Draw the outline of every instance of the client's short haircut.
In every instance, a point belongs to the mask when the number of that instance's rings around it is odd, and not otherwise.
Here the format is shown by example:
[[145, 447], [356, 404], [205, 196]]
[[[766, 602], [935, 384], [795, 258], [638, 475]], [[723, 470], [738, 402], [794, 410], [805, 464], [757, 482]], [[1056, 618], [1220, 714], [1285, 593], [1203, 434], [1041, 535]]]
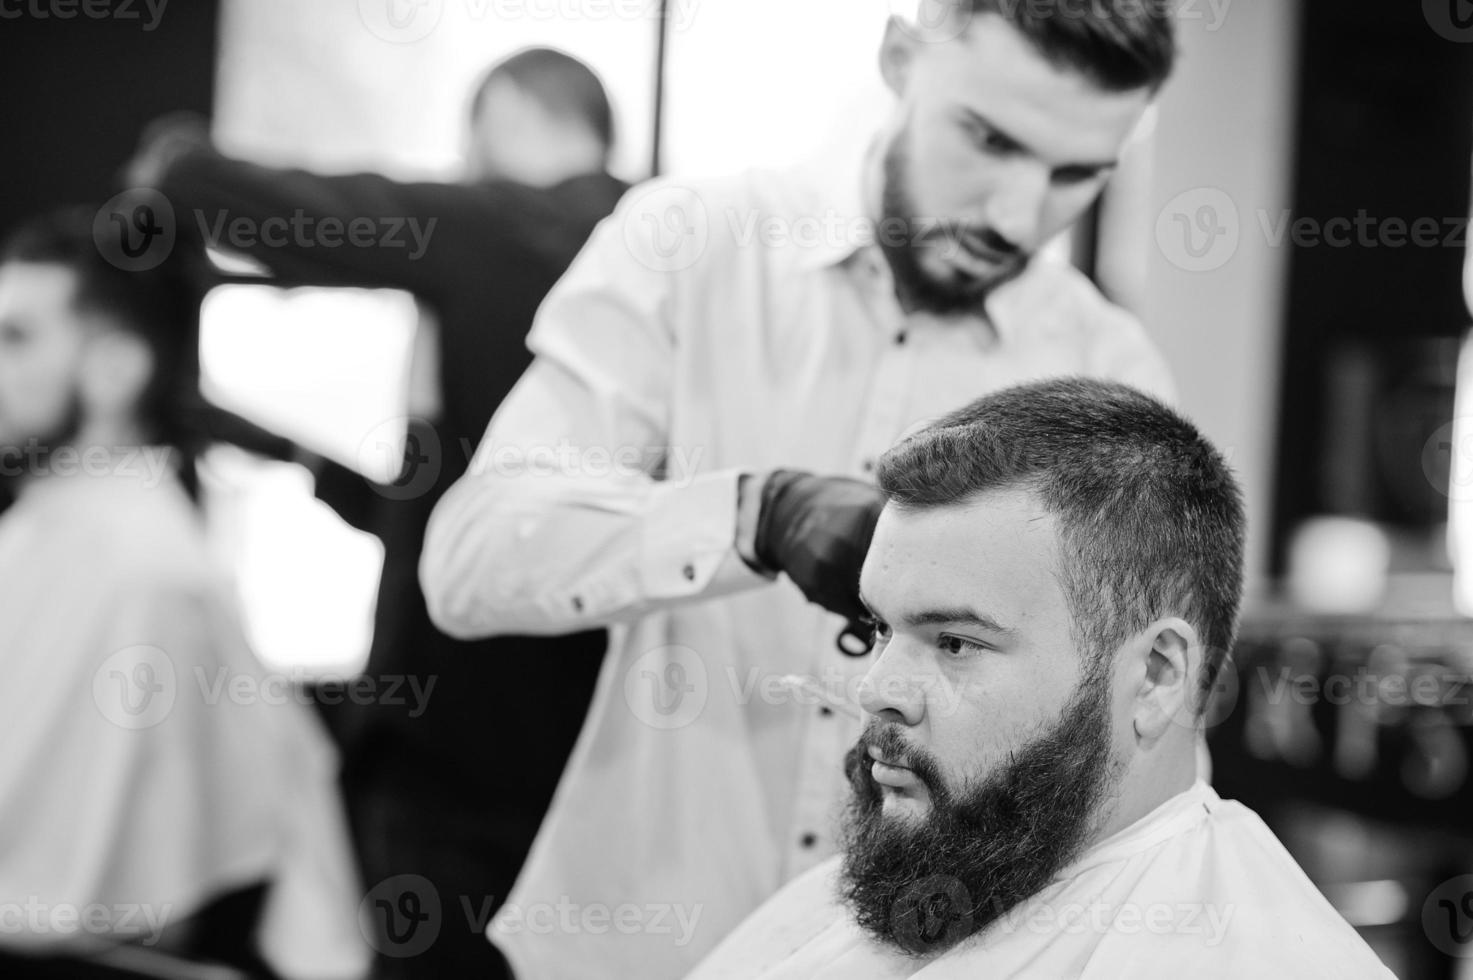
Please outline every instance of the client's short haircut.
[[1199, 695], [1210, 690], [1234, 641], [1242, 589], [1245, 520], [1240, 490], [1224, 458], [1188, 421], [1158, 401], [1124, 385], [1079, 379], [1065, 379], [1011, 388], [983, 398], [947, 416], [892, 449], [880, 461], [878, 482], [892, 504], [902, 509], [929, 509], [964, 503], [989, 490], [1022, 489], [1032, 494], [1060, 524], [1060, 576], [1071, 611], [1076, 644], [1087, 656], [1106, 657], [1157, 618], [1177, 615], [1195, 627], [1205, 648]]

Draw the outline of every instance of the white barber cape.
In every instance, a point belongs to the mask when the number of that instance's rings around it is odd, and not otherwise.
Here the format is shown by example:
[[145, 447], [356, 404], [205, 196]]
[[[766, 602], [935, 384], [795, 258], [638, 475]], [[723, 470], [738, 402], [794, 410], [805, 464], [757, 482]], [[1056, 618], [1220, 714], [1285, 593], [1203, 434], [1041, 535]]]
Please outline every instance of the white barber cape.
[[214, 897], [259, 882], [271, 882], [259, 935], [262, 952], [283, 977], [320, 979], [360, 977], [368, 966], [368, 950], [356, 927], [359, 890], [336, 788], [336, 755], [311, 710], [268, 675], [247, 646], [225, 585], [212, 570], [198, 516], [155, 447], [140, 455], [114, 458], [106, 475], [49, 476], [26, 487], [0, 522], [0, 742], [0, 942], [10, 947], [82, 954], [114, 942], [156, 943], [160, 931], [186, 919]]
[[1204, 980], [1281, 977], [1345, 980], [1394, 977], [1354, 930], [1336, 913], [1256, 814], [1200, 782], [1094, 848], [1058, 876], [1050, 887], [977, 935], [939, 956], [919, 960], [878, 944], [861, 931], [835, 896], [841, 858], [835, 857], [785, 887], [733, 932], [690, 976], [688, 980], [963, 980], [1013, 978], [1147, 978]]

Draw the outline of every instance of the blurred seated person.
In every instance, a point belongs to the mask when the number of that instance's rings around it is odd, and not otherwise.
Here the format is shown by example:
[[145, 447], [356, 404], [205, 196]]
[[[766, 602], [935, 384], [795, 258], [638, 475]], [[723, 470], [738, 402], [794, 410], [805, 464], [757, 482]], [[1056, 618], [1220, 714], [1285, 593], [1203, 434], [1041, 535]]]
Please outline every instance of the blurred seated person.
[[860, 591], [874, 623], [878, 655], [858, 690], [869, 723], [845, 763], [852, 787], [838, 855], [791, 883], [734, 930], [692, 975], [693, 980], [951, 978], [1389, 978], [1390, 972], [1317, 890], [1259, 818], [1241, 804], [1221, 799], [1196, 773], [1195, 750], [1204, 697], [1234, 640], [1241, 593], [1244, 520], [1237, 484], [1219, 453], [1185, 420], [1148, 396], [1109, 382], [1062, 380], [1003, 390], [943, 418], [882, 457], [877, 480], [887, 499], [862, 571]]
[[[614, 136], [612, 107], [597, 76], [578, 60], [555, 50], [533, 47], [493, 65], [471, 96], [466, 174], [460, 183], [399, 182], [378, 174], [329, 175], [261, 166], [217, 152], [202, 125], [162, 121], [146, 133], [126, 180], [162, 191], [183, 223], [200, 214], [205, 229], [245, 217], [264, 233], [247, 242], [221, 241], [265, 265], [281, 285], [394, 287], [413, 293], [424, 312], [414, 345], [405, 464], [394, 486], [377, 487], [342, 466], [248, 434], [237, 419], [225, 419], [218, 434], [247, 448], [312, 464], [317, 495], [352, 526], [380, 537], [386, 549], [366, 673], [405, 680], [433, 693], [426, 703], [346, 705], [333, 709], [344, 752], [344, 785], [363, 877], [369, 887], [406, 875], [434, 890], [446, 910], [463, 902], [487, 916], [505, 899], [529, 849], [583, 723], [606, 646], [606, 631], [593, 629], [562, 637], [505, 636], [472, 642], [451, 639], [431, 624], [416, 577], [427, 521], [436, 502], [464, 471], [493, 414], [532, 359], [524, 341], [536, 309], [601, 219], [610, 213], [628, 186], [606, 172]], [[379, 918], [377, 976], [504, 975], [507, 969], [478, 924], [450, 915], [431, 945], [398, 943]], [[376, 234], [326, 247], [309, 237], [265, 235], [266, 222], [299, 216], [307, 228], [372, 221]], [[519, 740], [514, 779], [487, 752], [509, 731]], [[391, 245], [380, 234], [398, 228]]]
[[107, 262], [94, 239], [92, 210], [51, 213], [16, 230], [0, 254], [0, 469], [13, 501], [0, 518], [0, 671], [0, 741], [0, 894], [6, 919], [0, 926], [0, 976], [24, 975], [57, 957], [84, 959], [126, 943], [247, 968], [255, 975], [313, 978], [357, 978], [368, 968], [367, 947], [354, 922], [360, 895], [336, 784], [336, 756], [313, 711], [267, 674], [246, 645], [227, 587], [209, 561], [201, 516], [192, 497], [193, 466], [184, 407], [196, 396], [197, 294], [171, 262], [143, 272], [127, 272]]

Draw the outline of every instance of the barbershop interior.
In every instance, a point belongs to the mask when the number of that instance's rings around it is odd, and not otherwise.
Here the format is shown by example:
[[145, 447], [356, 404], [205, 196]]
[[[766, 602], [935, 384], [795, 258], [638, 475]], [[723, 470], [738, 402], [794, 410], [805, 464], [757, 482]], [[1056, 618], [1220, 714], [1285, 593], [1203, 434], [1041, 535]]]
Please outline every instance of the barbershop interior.
[[[0, 780], [0, 976], [75, 978], [594, 978], [1268, 975], [1473, 980], [1473, 69], [1473, 14], [1455, 0], [0, 0], [0, 66], [10, 161], [0, 196]], [[1046, 640], [1044, 593], [1057, 596], [1059, 638], [1117, 623], [1115, 673], [1090, 675]], [[1115, 549], [1092, 602], [1076, 605], [1077, 535]], [[954, 524], [1052, 479], [1019, 528]], [[1129, 485], [1076, 528], [1083, 483], [1131, 468]], [[1024, 468], [947, 502], [936, 487], [1002, 464]], [[927, 592], [983, 614], [906, 615]], [[1196, 453], [1174, 478], [1151, 453]]]

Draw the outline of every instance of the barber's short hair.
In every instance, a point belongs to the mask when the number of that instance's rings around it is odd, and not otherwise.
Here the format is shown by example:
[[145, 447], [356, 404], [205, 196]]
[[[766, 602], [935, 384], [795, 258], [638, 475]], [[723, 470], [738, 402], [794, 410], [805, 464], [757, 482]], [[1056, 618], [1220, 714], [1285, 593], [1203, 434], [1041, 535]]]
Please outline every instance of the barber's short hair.
[[1177, 615], [1196, 628], [1205, 651], [1198, 694], [1209, 692], [1235, 639], [1243, 583], [1244, 515], [1240, 490], [1224, 458], [1190, 423], [1161, 403], [1127, 386], [1083, 379], [1064, 379], [1011, 388], [981, 399], [945, 417], [890, 450], [879, 462], [878, 482], [891, 504], [903, 509], [929, 509], [964, 503], [987, 491], [1017, 489], [1030, 493], [1059, 522], [1060, 579], [1071, 611], [1074, 640], [1085, 657], [1105, 658], [1158, 618]]
[[484, 75], [474, 91], [470, 107], [472, 121], [478, 116], [488, 87], [498, 80], [508, 80], [554, 115], [582, 121], [607, 149], [612, 147], [614, 140], [613, 110], [605, 88], [593, 70], [583, 62], [561, 51], [544, 47], [534, 47], [522, 50], [493, 65]]
[[[186, 257], [193, 254], [181, 241], [170, 257], [153, 267], [130, 272], [107, 259], [93, 233], [97, 209], [73, 206], [41, 214], [14, 227], [0, 246], [0, 264], [27, 263], [61, 266], [73, 272], [75, 279], [72, 307], [112, 328], [135, 334], [147, 344], [153, 356], [154, 372], [139, 405], [140, 422], [150, 430], [149, 438], [192, 455], [193, 431], [188, 416], [199, 400], [198, 334], [201, 293], [189, 271]], [[181, 471], [187, 487], [192, 490], [192, 473]]]
[[1042, 55], [1058, 68], [1075, 70], [1107, 91], [1157, 90], [1167, 81], [1174, 67], [1177, 51], [1173, 0], [920, 0], [921, 24], [968, 24], [978, 15], [997, 15], [1025, 36]]

